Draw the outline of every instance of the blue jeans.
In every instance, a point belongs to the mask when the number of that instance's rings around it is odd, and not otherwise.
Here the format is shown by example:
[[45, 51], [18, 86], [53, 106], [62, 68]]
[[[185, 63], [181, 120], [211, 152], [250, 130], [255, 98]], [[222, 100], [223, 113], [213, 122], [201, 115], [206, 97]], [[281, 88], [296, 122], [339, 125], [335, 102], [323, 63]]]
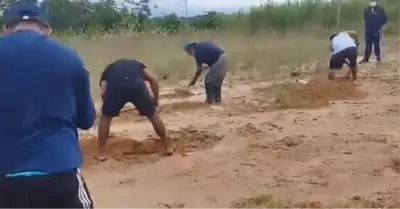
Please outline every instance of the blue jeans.
[[207, 99], [206, 97], [206, 102], [209, 103], [220, 103], [222, 98], [221, 97], [221, 91], [224, 78], [224, 77], [217, 79], [214, 81], [205, 83], [205, 88]]

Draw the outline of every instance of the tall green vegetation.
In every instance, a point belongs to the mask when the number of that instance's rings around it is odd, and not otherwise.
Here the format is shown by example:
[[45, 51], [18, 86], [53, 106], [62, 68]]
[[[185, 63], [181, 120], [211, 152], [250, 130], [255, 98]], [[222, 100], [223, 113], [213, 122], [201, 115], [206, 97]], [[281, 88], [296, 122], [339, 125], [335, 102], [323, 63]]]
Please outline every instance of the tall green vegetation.
[[[66, 35], [77, 34], [85, 34], [89, 36], [102, 36], [133, 32], [137, 33], [148, 32], [160, 34], [171, 34], [184, 31], [232, 30], [237, 32], [250, 33], [255, 33], [259, 31], [271, 31], [284, 32], [294, 29], [309, 29], [314, 28], [319, 30], [323, 29], [328, 31], [337, 28], [363, 27], [363, 12], [369, 1], [365, 0], [287, 0], [287, 3], [279, 4], [270, 1], [260, 6], [254, 7], [247, 11], [239, 11], [233, 14], [224, 14], [213, 11], [187, 19], [170, 13], [157, 18], [151, 16], [152, 10], [159, 9], [157, 5], [151, 5], [151, 0], [125, 0], [123, 5], [117, 5], [114, 0], [100, 0], [96, 1], [82, 0], [43, 0], [43, 5], [49, 8], [53, 27], [60, 34]], [[389, 23], [386, 31], [399, 34], [400, 0], [380, 0], [388, 13]], [[15, 0], [0, 0], [0, 6], [4, 7]], [[34, 2], [36, 0], [25, 0]]]

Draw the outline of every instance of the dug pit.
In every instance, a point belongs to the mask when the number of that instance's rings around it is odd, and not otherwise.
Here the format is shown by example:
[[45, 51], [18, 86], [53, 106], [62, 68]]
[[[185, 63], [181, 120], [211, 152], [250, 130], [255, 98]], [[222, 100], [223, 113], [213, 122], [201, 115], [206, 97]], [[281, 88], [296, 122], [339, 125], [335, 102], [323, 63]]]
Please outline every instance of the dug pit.
[[317, 108], [327, 106], [329, 105], [331, 101], [344, 100], [360, 100], [366, 97], [367, 93], [358, 89], [357, 86], [350, 82], [336, 81], [330, 81], [321, 77], [315, 77], [305, 84], [301, 83], [287, 83], [279, 84], [263, 89], [255, 89], [254, 92], [259, 96], [266, 97], [271, 96], [275, 97], [275, 104], [271, 105], [279, 108]]
[[[112, 134], [109, 139], [107, 147], [108, 154], [108, 158], [115, 162], [118, 162], [126, 164], [145, 163], [153, 163], [161, 158], [160, 151], [161, 146], [157, 138], [150, 136], [145, 141], [138, 141], [128, 137], [123, 134]], [[223, 137], [205, 130], [199, 130], [192, 127], [188, 127], [186, 128], [182, 128], [178, 130], [169, 130], [168, 134], [170, 138], [176, 146], [176, 153], [185, 156], [189, 153], [197, 151], [211, 148], [223, 139]], [[95, 159], [97, 152], [98, 142], [97, 137], [91, 134], [82, 134], [80, 143], [82, 151], [84, 155], [85, 166], [87, 168], [100, 163]]]
[[176, 103], [164, 104], [160, 106], [160, 111], [163, 113], [168, 113], [181, 112], [191, 110], [193, 110], [205, 108], [209, 108], [209, 105], [206, 104], [202, 102], [180, 102]]
[[179, 88], [175, 88], [173, 93], [171, 93], [160, 95], [160, 98], [165, 99], [170, 99], [185, 98], [196, 95], [194, 94], [187, 89]]

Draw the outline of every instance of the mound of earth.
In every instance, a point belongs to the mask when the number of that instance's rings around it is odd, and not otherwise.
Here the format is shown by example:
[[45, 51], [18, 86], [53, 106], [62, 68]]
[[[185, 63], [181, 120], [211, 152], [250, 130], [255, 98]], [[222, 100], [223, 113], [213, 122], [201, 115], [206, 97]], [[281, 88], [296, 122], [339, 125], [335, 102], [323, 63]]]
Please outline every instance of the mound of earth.
[[[110, 136], [107, 146], [108, 156], [111, 159], [118, 162], [123, 162], [129, 164], [135, 163], [146, 162], [150, 163], [156, 161], [157, 159], [156, 157], [151, 155], [158, 152], [158, 147], [156, 142], [152, 140], [138, 141], [127, 137], [115, 136]], [[80, 142], [81, 149], [84, 155], [85, 167], [89, 167], [93, 165], [97, 165], [99, 162], [95, 158], [97, 154], [98, 146], [98, 142], [97, 137], [94, 136], [86, 139], [84, 137]]]
[[275, 101], [275, 105], [280, 108], [317, 108], [329, 105], [330, 101], [341, 100], [357, 100], [362, 99], [368, 94], [360, 90], [353, 84], [350, 82], [330, 81], [324, 78], [319, 77], [315, 77], [305, 84], [299, 83], [285, 83], [272, 86], [263, 90], [263, 92], [274, 95], [276, 99]]
[[[113, 134], [109, 137], [107, 147], [108, 157], [115, 161], [130, 164], [143, 162], [148, 163], [154, 162], [161, 157], [160, 153], [162, 145], [159, 142], [158, 138], [150, 136], [145, 141], [138, 141], [120, 134]], [[187, 128], [182, 128], [176, 131], [172, 130], [168, 131], [169, 137], [173, 141], [177, 148], [176, 152], [185, 155], [190, 152], [211, 148], [224, 138], [205, 130], [198, 130], [191, 127]], [[97, 153], [98, 141], [96, 136], [91, 134], [81, 134], [81, 140], [80, 142], [85, 161], [85, 167], [98, 164], [97, 160], [94, 159]]]

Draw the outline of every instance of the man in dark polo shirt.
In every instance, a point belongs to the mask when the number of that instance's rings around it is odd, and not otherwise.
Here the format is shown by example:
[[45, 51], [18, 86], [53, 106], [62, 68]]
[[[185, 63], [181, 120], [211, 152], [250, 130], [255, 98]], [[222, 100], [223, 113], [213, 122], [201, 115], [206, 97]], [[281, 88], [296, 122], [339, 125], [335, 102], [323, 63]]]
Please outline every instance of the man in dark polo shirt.
[[194, 57], [197, 65], [197, 69], [195, 75], [191, 81], [189, 87], [194, 85], [201, 74], [203, 70], [203, 64], [205, 64], [209, 67], [206, 70], [204, 79], [206, 95], [206, 103], [212, 104], [213, 103], [220, 104], [222, 99], [221, 94], [222, 87], [223, 81], [228, 71], [228, 62], [227, 57], [225, 51], [220, 48], [214, 44], [210, 42], [188, 42], [184, 44], [184, 49], [189, 55]]
[[93, 203], [79, 169], [82, 164], [82, 156], [79, 144], [77, 128], [88, 130], [93, 125], [95, 118], [95, 110], [90, 91], [89, 74], [85, 69], [79, 56], [74, 50], [49, 37], [51, 30], [48, 21], [47, 11], [35, 4], [23, 3], [15, 3], [4, 11], [3, 19], [5, 34], [0, 39], [0, 92], [1, 97], [0, 108], [1, 113], [0, 128], [0, 208], [93, 208]]
[[[172, 155], [174, 151], [174, 146], [166, 136], [166, 128], [160, 116], [156, 110], [158, 105], [159, 97], [159, 84], [154, 74], [150, 72], [144, 64], [136, 60], [120, 59], [108, 65], [101, 75], [100, 83], [101, 91], [101, 96], [103, 100], [102, 111], [98, 130], [99, 148], [99, 154], [96, 159], [103, 161], [107, 160], [106, 153], [106, 143], [109, 135], [109, 131], [112, 118], [118, 116], [122, 108], [129, 102], [133, 104], [142, 116], [148, 117], [155, 131], [163, 144], [163, 147], [167, 155]], [[149, 82], [154, 98], [150, 94], [147, 88], [145, 81]]]

